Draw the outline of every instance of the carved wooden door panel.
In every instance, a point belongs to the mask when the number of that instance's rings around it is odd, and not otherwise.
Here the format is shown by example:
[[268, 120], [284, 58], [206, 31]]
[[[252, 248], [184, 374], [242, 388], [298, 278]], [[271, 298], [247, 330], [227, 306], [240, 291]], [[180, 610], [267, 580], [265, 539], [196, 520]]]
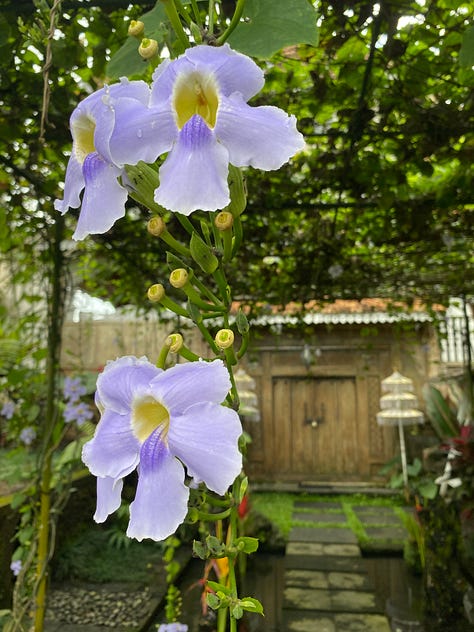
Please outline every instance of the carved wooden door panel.
[[359, 464], [357, 403], [355, 377], [273, 377], [273, 471], [277, 477], [279, 473], [287, 478], [304, 480], [345, 479], [357, 474]]

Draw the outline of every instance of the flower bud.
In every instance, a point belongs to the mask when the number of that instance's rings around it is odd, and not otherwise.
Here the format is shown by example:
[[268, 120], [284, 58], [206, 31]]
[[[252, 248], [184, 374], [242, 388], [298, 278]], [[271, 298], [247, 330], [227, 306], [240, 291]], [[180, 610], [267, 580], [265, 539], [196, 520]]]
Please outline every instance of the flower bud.
[[166, 341], [167, 346], [168, 346], [170, 351], [174, 353], [178, 353], [181, 349], [184, 343], [182, 335], [178, 333], [173, 334], [169, 335]]
[[165, 294], [165, 290], [162, 284], [155, 284], [150, 286], [147, 292], [148, 299], [153, 303], [160, 302], [164, 298]]
[[128, 35], [133, 37], [142, 38], [144, 34], [145, 26], [143, 22], [138, 20], [131, 20], [128, 30]]
[[217, 214], [214, 220], [215, 225], [218, 230], [223, 231], [227, 230], [231, 228], [233, 224], [233, 216], [230, 212], [226, 211], [222, 211]]
[[163, 219], [159, 215], [155, 215], [148, 221], [147, 225], [147, 229], [150, 234], [158, 238], [166, 229], [166, 225]]
[[189, 275], [187, 271], [183, 268], [177, 268], [171, 272], [169, 279], [171, 285], [176, 288], [179, 289], [183, 288], [187, 283], [189, 279]]
[[218, 348], [222, 350], [228, 349], [228, 348], [232, 347], [234, 340], [234, 332], [230, 329], [222, 329], [217, 332], [215, 338], [215, 342]]
[[141, 57], [146, 60], [149, 60], [158, 55], [158, 43], [155, 39], [143, 38], [139, 47], [138, 51]]

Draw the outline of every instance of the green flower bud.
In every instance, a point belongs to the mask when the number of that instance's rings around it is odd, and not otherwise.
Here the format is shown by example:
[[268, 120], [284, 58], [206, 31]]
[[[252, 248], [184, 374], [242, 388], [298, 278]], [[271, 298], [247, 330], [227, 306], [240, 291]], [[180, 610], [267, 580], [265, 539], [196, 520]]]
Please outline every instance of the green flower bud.
[[164, 298], [165, 294], [165, 290], [162, 284], [155, 284], [150, 286], [147, 292], [148, 299], [153, 303], [159, 302]]
[[168, 346], [170, 351], [174, 353], [178, 353], [183, 346], [184, 342], [182, 335], [178, 333], [173, 334], [169, 335], [166, 341], [167, 346]]
[[130, 24], [128, 28], [128, 35], [131, 36], [141, 39], [142, 38], [144, 34], [145, 26], [143, 22], [138, 20], [131, 20]]
[[158, 55], [158, 51], [159, 49], [157, 40], [147, 38], [143, 38], [138, 49], [138, 51], [141, 57], [146, 60], [150, 60]]
[[228, 349], [233, 346], [234, 340], [234, 334], [232, 330], [228, 329], [222, 329], [217, 332], [215, 338], [215, 342], [218, 348], [222, 350]]
[[187, 271], [183, 268], [177, 268], [171, 272], [169, 279], [171, 285], [177, 289], [181, 289], [187, 284], [189, 279], [189, 275]]
[[159, 237], [166, 229], [166, 225], [163, 219], [159, 216], [154, 216], [147, 222], [147, 229], [150, 234], [154, 236]]
[[223, 231], [230, 229], [232, 227], [234, 219], [232, 213], [225, 211], [220, 211], [216, 216], [214, 220], [215, 225], [218, 230]]

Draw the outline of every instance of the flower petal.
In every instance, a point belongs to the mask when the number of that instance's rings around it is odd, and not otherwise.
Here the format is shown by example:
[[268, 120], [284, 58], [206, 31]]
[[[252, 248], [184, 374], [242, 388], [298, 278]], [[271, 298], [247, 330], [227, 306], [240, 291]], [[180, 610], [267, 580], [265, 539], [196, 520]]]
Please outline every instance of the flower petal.
[[76, 158], [73, 151], [71, 155], [67, 166], [65, 180], [63, 199], [61, 200], [57, 199], [54, 203], [55, 210], [59, 211], [63, 214], [67, 212], [69, 208], [78, 208], [81, 203], [80, 195], [85, 185], [84, 179], [82, 171], [82, 166]]
[[215, 360], [211, 362], [202, 361], [178, 364], [162, 373], [151, 381], [151, 392], [155, 398], [165, 404], [172, 415], [183, 413], [191, 406], [199, 402], [211, 402], [219, 404], [224, 400], [231, 386], [228, 372], [221, 360]]
[[221, 101], [215, 128], [215, 133], [219, 141], [225, 145], [229, 153], [229, 162], [236, 166], [251, 166], [266, 170], [278, 169], [291, 157], [298, 151], [304, 148], [304, 140], [302, 134], [297, 130], [295, 117], [287, 115], [283, 110], [272, 106], [251, 107], [246, 104], [240, 95], [234, 93], [231, 97], [222, 99]]
[[135, 469], [139, 461], [140, 443], [131, 430], [130, 415], [123, 415], [115, 413], [109, 410], [105, 410], [97, 427], [94, 438], [85, 444], [82, 451], [82, 459], [93, 475], [100, 477], [110, 477], [114, 479], [122, 478]]
[[260, 91], [264, 84], [263, 72], [251, 58], [232, 50], [227, 44], [221, 47], [213, 47], [205, 45], [201, 45], [187, 49], [185, 53], [172, 62], [167, 61], [160, 64], [153, 75], [152, 104], [169, 103], [173, 90], [173, 86], [179, 74], [186, 73], [200, 73], [204, 78], [212, 74], [217, 81], [219, 93], [227, 96], [237, 91], [247, 100]]
[[224, 208], [230, 201], [227, 181], [228, 169], [228, 154], [226, 149], [216, 141], [213, 133], [200, 116], [193, 115], [180, 131], [176, 144], [171, 151], [159, 171], [160, 185], [155, 192], [155, 201], [169, 210], [180, 212], [187, 215], [198, 209], [209, 211]]
[[172, 112], [168, 109], [148, 108], [135, 100], [122, 98], [118, 101], [115, 107], [115, 127], [110, 140], [110, 154], [115, 164], [120, 165], [128, 164], [133, 165], [142, 160], [148, 163], [153, 163], [161, 154], [170, 150], [178, 132]]
[[75, 233], [72, 238], [79, 241], [89, 234], [99, 234], [107, 232], [117, 220], [125, 215], [125, 203], [127, 199], [127, 190], [120, 185], [117, 179], [121, 172], [119, 168], [106, 162], [96, 153], [91, 153], [86, 158], [82, 167], [85, 183], [85, 190], [82, 202], [81, 209]]
[[121, 494], [123, 486], [123, 479], [116, 480], [110, 477], [99, 477], [97, 480], [97, 500], [96, 511], [93, 518], [98, 523], [103, 523], [109, 515], [118, 509], [121, 503]]
[[158, 375], [164, 373], [144, 357], [139, 359], [134, 356], [124, 356], [107, 364], [97, 380], [97, 394], [100, 407], [109, 408], [115, 412], [122, 414], [130, 413], [133, 400], [135, 396], [140, 395], [148, 391], [150, 382]]
[[182, 464], [174, 457], [170, 453], [162, 441], [159, 433], [154, 431], [144, 443], [141, 450], [139, 479], [135, 498], [130, 507], [130, 522], [127, 531], [127, 535], [140, 541], [146, 537], [158, 541], [166, 539], [169, 535], [173, 534], [186, 517], [189, 490], [184, 484], [185, 473]]
[[186, 466], [188, 470], [188, 475], [193, 477], [198, 481], [204, 481], [208, 488], [222, 495], [233, 482], [242, 469], [242, 456], [238, 448], [238, 439], [242, 432], [242, 428], [239, 417], [234, 410], [215, 404], [207, 403], [191, 406], [183, 415], [172, 418], [169, 429], [168, 438], [170, 451], [180, 459]]

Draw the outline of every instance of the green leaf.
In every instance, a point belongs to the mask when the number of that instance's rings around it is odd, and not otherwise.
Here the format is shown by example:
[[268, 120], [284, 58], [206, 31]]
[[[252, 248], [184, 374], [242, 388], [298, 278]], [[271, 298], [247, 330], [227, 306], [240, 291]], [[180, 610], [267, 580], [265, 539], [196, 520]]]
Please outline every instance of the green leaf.
[[257, 538], [249, 537], [239, 537], [235, 542], [235, 546], [241, 551], [245, 553], [250, 554], [254, 552], [258, 549], [259, 544], [259, 540]]
[[[136, 38], [129, 36], [120, 49], [113, 55], [106, 68], [107, 77], [111, 79], [117, 79], [123, 76], [140, 75], [144, 74], [150, 65], [139, 55], [138, 50], [139, 43]], [[149, 12], [143, 15], [140, 19], [145, 25], [145, 33], [147, 38], [156, 40], [160, 43], [162, 43], [167, 32], [166, 22], [167, 18], [162, 2], [159, 0], [154, 8]]]
[[230, 588], [225, 586], [224, 585], [217, 582], [212, 581], [208, 580], [206, 584], [210, 589], [216, 593], [221, 593], [224, 595], [231, 595], [232, 592]]
[[190, 242], [190, 248], [191, 254], [194, 260], [205, 273], [209, 274], [215, 271], [218, 266], [218, 260], [208, 245], [195, 233], [192, 234]]
[[426, 406], [427, 415], [438, 437], [443, 440], [449, 437], [456, 437], [459, 433], [459, 425], [457, 421], [455, 412], [450, 407], [439, 390], [435, 387], [428, 384], [423, 388], [423, 394]]
[[316, 46], [318, 41], [317, 12], [307, 0], [254, 0], [251, 2], [247, 2], [244, 11], [244, 17], [247, 21], [241, 23], [229, 38], [229, 44], [234, 48], [247, 55], [265, 59], [270, 57], [284, 47], [299, 44], [308, 44]]
[[257, 599], [249, 597], [245, 597], [239, 601], [241, 607], [245, 610], [259, 614], [263, 614], [263, 607], [261, 603]]
[[471, 26], [465, 30], [459, 54], [459, 63], [461, 67], [466, 68], [471, 68], [474, 64], [474, 26]]
[[431, 500], [435, 498], [438, 492], [438, 487], [433, 481], [429, 481], [418, 486], [418, 490], [423, 497]]

